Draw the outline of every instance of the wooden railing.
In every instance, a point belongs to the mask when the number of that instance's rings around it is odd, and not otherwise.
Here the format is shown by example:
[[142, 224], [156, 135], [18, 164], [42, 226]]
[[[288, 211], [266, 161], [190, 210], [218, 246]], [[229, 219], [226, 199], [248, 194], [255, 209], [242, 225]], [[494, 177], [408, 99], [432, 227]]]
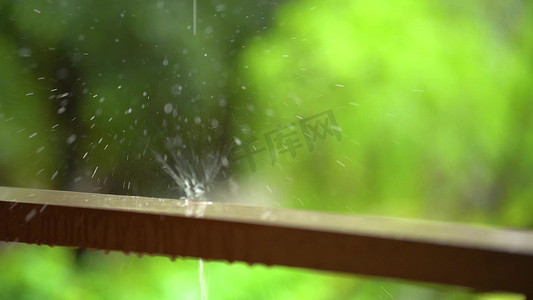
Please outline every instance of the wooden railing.
[[6, 241], [112, 250], [156, 255], [177, 256], [278, 265], [367, 275], [462, 286], [482, 291], [503, 291], [533, 295], [533, 232], [485, 228], [453, 224], [400, 219], [333, 214], [305, 211], [271, 209], [249, 206], [153, 198], [0, 187], [0, 240]]

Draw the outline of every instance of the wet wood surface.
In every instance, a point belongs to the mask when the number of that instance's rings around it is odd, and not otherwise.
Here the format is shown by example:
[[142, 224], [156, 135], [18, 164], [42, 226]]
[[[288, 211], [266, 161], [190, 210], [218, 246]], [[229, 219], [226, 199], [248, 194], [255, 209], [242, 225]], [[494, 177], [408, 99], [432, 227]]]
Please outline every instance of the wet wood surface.
[[197, 202], [181, 200], [0, 187], [0, 241], [78, 247], [176, 257], [199, 257], [207, 259], [278, 265], [454, 285], [469, 287], [484, 291], [503, 291], [533, 294], [533, 232], [479, 227], [445, 223], [403, 219], [334, 214], [305, 211], [274, 209], [223, 203]]

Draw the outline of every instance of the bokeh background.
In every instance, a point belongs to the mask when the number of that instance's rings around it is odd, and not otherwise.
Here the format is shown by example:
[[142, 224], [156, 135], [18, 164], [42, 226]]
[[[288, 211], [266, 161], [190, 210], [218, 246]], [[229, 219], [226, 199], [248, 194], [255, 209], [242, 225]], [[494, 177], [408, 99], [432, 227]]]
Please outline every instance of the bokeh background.
[[[518, 228], [533, 228], [533, 5], [527, 1], [368, 1], [364, 0], [222, 1], [147, 1], [143, 2], [90, 0], [0, 1], [0, 185], [134, 195], [176, 197], [184, 195], [155, 158], [179, 150], [201, 161], [215, 152], [224, 162], [210, 197], [215, 201], [227, 201], [274, 207], [427, 219]], [[198, 261], [149, 257], [137, 258], [118, 253], [81, 252], [70, 249], [0, 243], [0, 299], [200, 299]], [[512, 295], [477, 294], [463, 289], [281, 268], [210, 262], [204, 265], [210, 299], [521, 299]], [[299, 125], [319, 113], [331, 111], [337, 126], [309, 147]], [[285, 134], [280, 145], [267, 142], [276, 133]], [[243, 158], [246, 148], [254, 154]]]

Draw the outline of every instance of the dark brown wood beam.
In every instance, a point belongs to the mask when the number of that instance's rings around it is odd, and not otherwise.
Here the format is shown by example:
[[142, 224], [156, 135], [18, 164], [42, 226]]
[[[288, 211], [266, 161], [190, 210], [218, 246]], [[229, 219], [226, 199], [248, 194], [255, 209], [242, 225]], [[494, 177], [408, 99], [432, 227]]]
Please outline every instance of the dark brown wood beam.
[[495, 229], [444, 223], [390, 218], [358, 216], [291, 210], [284, 210], [238, 205], [153, 198], [0, 187], [0, 241], [66, 246], [170, 256], [197, 257], [214, 260], [241, 261], [254, 264], [278, 265], [377, 276], [468, 287], [483, 291], [502, 291], [533, 295], [533, 232], [526, 231]]

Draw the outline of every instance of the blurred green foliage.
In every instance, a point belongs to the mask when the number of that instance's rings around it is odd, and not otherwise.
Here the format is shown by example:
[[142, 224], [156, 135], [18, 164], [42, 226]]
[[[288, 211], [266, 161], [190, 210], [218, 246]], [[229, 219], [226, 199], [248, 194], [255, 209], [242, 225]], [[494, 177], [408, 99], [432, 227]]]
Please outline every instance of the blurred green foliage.
[[[193, 33], [193, 1], [138, 2], [89, 0], [55, 1], [0, 1], [0, 185], [156, 196], [176, 197], [181, 193], [155, 160], [154, 153], [165, 153], [167, 140], [178, 140], [201, 157], [215, 151], [223, 152], [232, 163], [226, 174], [242, 191], [251, 190], [256, 204], [351, 213], [423, 218], [528, 228], [533, 227], [533, 188], [533, 138], [532, 129], [533, 100], [533, 6], [527, 1], [365, 1], [294, 0], [281, 3], [265, 1], [198, 1], [197, 32]], [[137, 258], [89, 253], [76, 261], [68, 249], [24, 246], [0, 247], [0, 295], [2, 299], [168, 298], [199, 299], [196, 261], [171, 262], [164, 258]], [[210, 299], [386, 299], [391, 298], [428, 299], [493, 299], [491, 295], [473, 295], [462, 290], [430, 286], [418, 287], [397, 283], [284, 269], [208, 263]], [[236, 160], [230, 149], [251, 138], [257, 138], [260, 147], [265, 147], [265, 133], [331, 109], [343, 135], [341, 142], [330, 136], [317, 141], [313, 151], [308, 151], [301, 135], [297, 155], [280, 154], [273, 165], [269, 150], [254, 155], [258, 171], [252, 172], [246, 160]]]
[[[342, 143], [330, 143], [317, 145], [324, 151], [303, 152], [296, 162], [288, 163], [259, 179], [269, 182], [276, 178], [272, 185], [295, 198], [322, 200], [303, 202], [312, 208], [342, 211], [348, 205], [353, 211], [387, 215], [447, 219], [524, 227], [533, 227], [533, 204], [530, 183], [533, 179], [533, 147], [530, 128], [533, 109], [532, 29], [530, 3], [519, 8], [488, 3], [451, 1], [430, 3], [415, 1], [403, 1], [386, 5], [380, 1], [347, 1], [331, 3], [320, 1], [295, 1], [281, 8], [279, 20], [268, 35], [250, 46], [241, 59], [241, 64], [246, 65], [245, 76], [251, 79], [250, 95], [258, 112], [273, 111], [272, 115], [257, 114], [252, 127], [262, 133], [272, 125], [296, 121], [295, 116], [305, 116], [333, 108], [344, 137]], [[309, 167], [321, 172], [301, 172]]]

